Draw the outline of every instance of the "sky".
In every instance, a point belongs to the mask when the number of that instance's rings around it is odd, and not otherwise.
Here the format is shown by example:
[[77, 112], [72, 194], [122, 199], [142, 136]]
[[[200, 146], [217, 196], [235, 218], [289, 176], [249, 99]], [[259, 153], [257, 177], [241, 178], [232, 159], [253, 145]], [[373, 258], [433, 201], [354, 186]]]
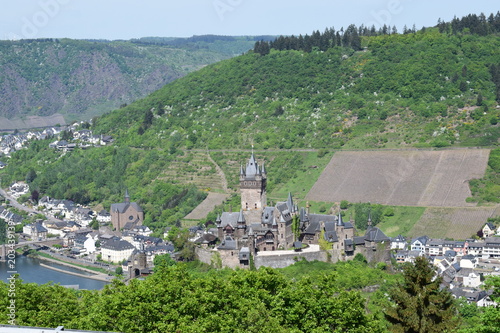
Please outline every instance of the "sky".
[[415, 24], [416, 28], [434, 26], [440, 18], [446, 21], [472, 13], [489, 15], [500, 10], [500, 5], [491, 0], [476, 0], [472, 1], [458, 0], [325, 0], [174, 0], [31, 0], [13, 1], [3, 0], [0, 6], [0, 39], [62, 38], [85, 39], [128, 39], [152, 36], [167, 37], [189, 37], [195, 35], [213, 34], [222, 35], [288, 35], [309, 34], [313, 31], [333, 27], [338, 30], [351, 24], [381, 27], [384, 24], [397, 27], [400, 32], [405, 24], [410, 28]]

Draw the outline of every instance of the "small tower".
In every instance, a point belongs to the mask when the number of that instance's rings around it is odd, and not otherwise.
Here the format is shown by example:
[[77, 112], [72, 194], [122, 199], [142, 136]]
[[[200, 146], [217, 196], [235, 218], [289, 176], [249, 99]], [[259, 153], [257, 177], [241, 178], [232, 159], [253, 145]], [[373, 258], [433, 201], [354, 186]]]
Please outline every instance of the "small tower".
[[261, 169], [255, 159], [253, 152], [245, 167], [241, 166], [240, 169], [240, 181], [241, 203], [241, 209], [245, 211], [252, 210], [257, 210], [261, 211], [266, 205], [267, 200], [266, 195], [267, 175], [264, 166]]
[[128, 189], [126, 189], [124, 198], [125, 202], [124, 200], [125, 203], [130, 203], [130, 197], [128, 191]]
[[247, 227], [245, 218], [243, 214], [243, 210], [240, 210], [237, 221], [236, 232], [236, 236], [241, 237], [245, 234], [245, 231]]

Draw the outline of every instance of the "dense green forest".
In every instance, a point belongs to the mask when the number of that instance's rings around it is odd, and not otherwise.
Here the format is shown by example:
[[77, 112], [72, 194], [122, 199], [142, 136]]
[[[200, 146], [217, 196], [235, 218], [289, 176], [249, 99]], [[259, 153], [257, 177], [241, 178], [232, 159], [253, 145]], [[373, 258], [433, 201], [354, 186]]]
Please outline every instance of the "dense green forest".
[[337, 45], [321, 52], [318, 47], [310, 52], [291, 50], [278, 51], [273, 49], [264, 56], [253, 52], [212, 65], [168, 85], [146, 98], [108, 115], [94, 120], [97, 131], [119, 135], [124, 145], [152, 147], [158, 145], [193, 148], [235, 148], [248, 147], [253, 143], [256, 148], [316, 148], [443, 147], [452, 145], [471, 146], [486, 146], [498, 144], [499, 134], [498, 126], [499, 114], [497, 95], [500, 38], [495, 34], [484, 36], [467, 33], [448, 34], [439, 32], [436, 27], [413, 33], [362, 37], [362, 44], [367, 48], [360, 51]]

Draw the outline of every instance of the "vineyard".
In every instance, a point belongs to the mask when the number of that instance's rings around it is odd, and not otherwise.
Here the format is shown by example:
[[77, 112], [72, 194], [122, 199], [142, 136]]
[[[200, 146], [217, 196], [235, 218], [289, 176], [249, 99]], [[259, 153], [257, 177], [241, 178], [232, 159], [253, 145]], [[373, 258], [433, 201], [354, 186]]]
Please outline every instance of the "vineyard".
[[368, 202], [400, 206], [466, 207], [476, 205], [465, 201], [471, 195], [467, 180], [483, 177], [485, 171], [490, 150], [482, 149], [461, 149], [459, 150], [425, 151], [387, 151], [337, 152], [315, 184], [306, 196], [306, 200], [337, 202], [344, 200], [352, 202]]

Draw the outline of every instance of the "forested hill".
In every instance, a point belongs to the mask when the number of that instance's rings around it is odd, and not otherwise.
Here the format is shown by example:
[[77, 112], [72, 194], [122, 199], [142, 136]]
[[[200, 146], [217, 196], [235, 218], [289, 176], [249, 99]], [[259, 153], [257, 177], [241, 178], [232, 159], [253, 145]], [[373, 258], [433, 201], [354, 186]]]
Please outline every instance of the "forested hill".
[[256, 39], [252, 37], [238, 37], [212, 36], [206, 38], [200, 36], [196, 39], [169, 39], [171, 43], [160, 43], [161, 38], [151, 38], [129, 41], [89, 41], [62, 39], [47, 39], [12, 41], [0, 41], [0, 89], [2, 96], [0, 100], [0, 116], [10, 119], [32, 115], [46, 116], [58, 113], [63, 114], [66, 120], [87, 119], [114, 109], [122, 105], [143, 97], [175, 79], [204, 66], [242, 53], [252, 48]]
[[120, 142], [133, 146], [143, 146], [215, 148], [242, 148], [255, 144], [255, 148], [270, 148], [343, 147], [347, 148], [440, 147], [454, 145], [471, 146], [497, 145], [499, 138], [499, 110], [498, 105], [500, 82], [500, 36], [493, 32], [482, 36], [466, 30], [453, 32], [438, 28], [429, 28], [418, 31], [408, 30], [402, 34], [386, 32], [368, 36], [355, 32], [360, 44], [353, 49], [352, 39], [324, 48], [314, 46], [307, 50], [276, 50], [274, 41], [266, 52], [253, 52], [211, 65], [163, 87], [149, 96], [126, 107], [96, 119], [95, 124], [99, 132], [113, 134]]

